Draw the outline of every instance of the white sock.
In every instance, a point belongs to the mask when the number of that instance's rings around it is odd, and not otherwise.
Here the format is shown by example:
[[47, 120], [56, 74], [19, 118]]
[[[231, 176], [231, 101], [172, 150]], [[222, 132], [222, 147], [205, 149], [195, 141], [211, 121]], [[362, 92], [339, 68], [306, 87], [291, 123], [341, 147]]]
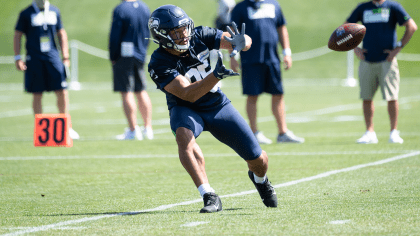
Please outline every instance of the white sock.
[[265, 183], [267, 179], [267, 176], [265, 175], [262, 177], [258, 177], [254, 172], [254, 181], [259, 184]]
[[215, 190], [211, 187], [209, 183], [205, 183], [207, 184], [203, 184], [198, 187], [198, 190], [202, 198], [204, 195], [205, 194], [210, 192], [215, 193]]

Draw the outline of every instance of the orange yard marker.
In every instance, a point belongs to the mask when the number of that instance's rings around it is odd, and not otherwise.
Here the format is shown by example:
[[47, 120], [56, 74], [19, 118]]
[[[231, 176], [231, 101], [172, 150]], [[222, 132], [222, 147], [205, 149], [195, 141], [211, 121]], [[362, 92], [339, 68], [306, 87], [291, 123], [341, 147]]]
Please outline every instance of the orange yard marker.
[[52, 146], [73, 147], [73, 140], [70, 138], [69, 133], [70, 123], [71, 119], [69, 114], [36, 114], [35, 117], [34, 142], [34, 146]]

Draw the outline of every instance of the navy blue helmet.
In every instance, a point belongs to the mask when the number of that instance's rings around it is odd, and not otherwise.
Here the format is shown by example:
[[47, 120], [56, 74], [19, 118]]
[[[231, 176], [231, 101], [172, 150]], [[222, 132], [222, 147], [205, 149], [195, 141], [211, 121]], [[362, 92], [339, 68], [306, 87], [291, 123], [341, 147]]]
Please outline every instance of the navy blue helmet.
[[[174, 49], [180, 52], [184, 52], [188, 50], [190, 46], [191, 37], [193, 37], [193, 33], [194, 25], [193, 20], [180, 8], [174, 5], [163, 5], [155, 10], [151, 15], [148, 24], [150, 32], [153, 38], [154, 42], [165, 48]], [[172, 31], [185, 26], [186, 27], [187, 35], [189, 39], [187, 45], [180, 45], [176, 44], [174, 40], [179, 39], [179, 38], [174, 39], [168, 34]]]

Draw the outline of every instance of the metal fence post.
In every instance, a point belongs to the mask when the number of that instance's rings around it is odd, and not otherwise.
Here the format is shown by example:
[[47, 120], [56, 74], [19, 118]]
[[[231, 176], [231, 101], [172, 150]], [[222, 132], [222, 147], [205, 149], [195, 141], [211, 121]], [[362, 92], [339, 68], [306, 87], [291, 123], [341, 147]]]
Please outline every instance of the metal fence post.
[[72, 40], [70, 41], [71, 61], [71, 79], [69, 87], [70, 90], [80, 90], [81, 88], [80, 82], [78, 80], [78, 45], [77, 40]]
[[353, 50], [351, 50], [347, 52], [347, 77], [343, 82], [343, 86], [350, 87], [354, 87], [357, 85], [357, 81], [354, 77], [354, 54]]

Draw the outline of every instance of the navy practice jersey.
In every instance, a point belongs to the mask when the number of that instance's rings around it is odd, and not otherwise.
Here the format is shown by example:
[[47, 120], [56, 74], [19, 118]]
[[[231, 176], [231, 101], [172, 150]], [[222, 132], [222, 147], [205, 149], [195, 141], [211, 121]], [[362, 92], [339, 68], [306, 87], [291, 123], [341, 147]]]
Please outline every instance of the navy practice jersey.
[[[34, 59], [49, 60], [51, 61], [56, 60], [60, 60], [59, 53], [54, 38], [58, 31], [63, 28], [59, 9], [54, 6], [50, 5], [48, 15], [44, 18], [44, 10], [40, 11], [32, 5], [20, 12], [20, 14], [15, 29], [25, 34], [26, 38], [26, 45], [27, 55]], [[46, 23], [47, 28], [45, 30], [43, 25]]]
[[352, 13], [346, 21], [350, 23], [356, 23], [360, 21], [366, 26], [366, 34], [363, 40], [363, 48], [367, 50], [365, 54], [366, 61], [373, 62], [378, 62], [386, 60], [388, 54], [383, 52], [386, 49], [390, 50], [395, 48], [397, 40], [396, 26], [397, 22], [400, 25], [404, 24], [410, 17], [401, 5], [396, 2], [387, 0], [381, 6], [377, 6], [371, 1], [360, 4]]
[[194, 35], [191, 40], [191, 48], [189, 49], [188, 56], [182, 57], [171, 54], [161, 47], [155, 50], [151, 57], [148, 67], [149, 72], [152, 79], [156, 84], [158, 89], [162, 90], [166, 95], [167, 103], [169, 111], [173, 106], [183, 106], [188, 107], [194, 110], [205, 110], [210, 109], [221, 104], [223, 105], [229, 102], [227, 98], [217, 85], [209, 92], [195, 102], [193, 103], [183, 100], [168, 92], [163, 88], [167, 85], [179, 75], [183, 75], [193, 83], [204, 78], [212, 72], [210, 64], [210, 50], [214, 49], [219, 50], [221, 38], [223, 32], [214, 28], [204, 27], [201, 26], [194, 29]]
[[274, 0], [265, 0], [259, 3], [248, 0], [245, 1], [238, 3], [232, 11], [231, 20], [241, 27], [244, 22], [246, 25], [246, 29], [245, 33], [251, 37], [252, 41], [252, 47], [247, 51], [241, 51], [241, 63], [259, 63], [270, 62], [279, 63], [278, 48], [279, 38], [277, 29], [282, 26], [287, 24], [279, 4]]
[[126, 57], [134, 57], [138, 59], [142, 62], [144, 62], [146, 57], [147, 49], [149, 42], [148, 38], [150, 34], [148, 27], [148, 22], [150, 15], [150, 11], [146, 4], [140, 1], [128, 2], [129, 1], [124, 1], [114, 9], [109, 42], [110, 61], [117, 61], [121, 56]]

